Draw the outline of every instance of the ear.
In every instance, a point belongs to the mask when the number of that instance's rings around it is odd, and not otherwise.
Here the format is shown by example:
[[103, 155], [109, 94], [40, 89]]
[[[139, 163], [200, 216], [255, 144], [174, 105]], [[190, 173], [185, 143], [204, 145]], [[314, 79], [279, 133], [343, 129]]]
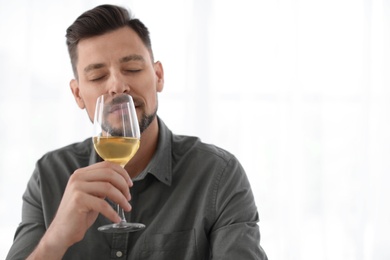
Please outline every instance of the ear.
[[71, 90], [76, 102], [81, 109], [84, 109], [85, 107], [84, 101], [80, 95], [80, 91], [78, 81], [76, 79], [72, 79], [70, 82], [70, 86]]
[[157, 92], [162, 92], [164, 85], [164, 74], [163, 67], [160, 61], [158, 61], [154, 63], [154, 68], [157, 79], [157, 81], [156, 88]]

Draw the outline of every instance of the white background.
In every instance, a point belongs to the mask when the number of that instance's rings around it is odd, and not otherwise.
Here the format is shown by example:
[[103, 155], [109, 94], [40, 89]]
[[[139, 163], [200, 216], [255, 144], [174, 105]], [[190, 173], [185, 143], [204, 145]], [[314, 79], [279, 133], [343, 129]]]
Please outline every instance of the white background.
[[[390, 2], [384, 0], [153, 0], [110, 1], [128, 7], [150, 28], [155, 57], [164, 63], [166, 86], [161, 94], [159, 115], [175, 133], [201, 136], [204, 141], [216, 144], [234, 153], [242, 163], [250, 179], [260, 214], [261, 243], [271, 260], [349, 259], [380, 260], [390, 259], [389, 245], [390, 221], [390, 159], [390, 76]], [[14, 232], [20, 220], [21, 198], [36, 161], [46, 152], [89, 137], [92, 127], [84, 111], [79, 110], [73, 99], [68, 84], [72, 76], [65, 44], [65, 30], [81, 12], [105, 2], [101, 1], [73, 0], [0, 0], [0, 247], [0, 259], [4, 259], [12, 241]]]

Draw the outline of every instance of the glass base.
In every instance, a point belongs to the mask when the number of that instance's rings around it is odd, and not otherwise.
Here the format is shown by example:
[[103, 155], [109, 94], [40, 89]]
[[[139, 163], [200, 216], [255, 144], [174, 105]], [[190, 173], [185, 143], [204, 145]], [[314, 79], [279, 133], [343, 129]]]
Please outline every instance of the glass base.
[[121, 223], [110, 224], [99, 227], [98, 230], [102, 232], [109, 233], [122, 233], [135, 232], [141, 230], [145, 228], [145, 225], [141, 223], [135, 223], [119, 222]]

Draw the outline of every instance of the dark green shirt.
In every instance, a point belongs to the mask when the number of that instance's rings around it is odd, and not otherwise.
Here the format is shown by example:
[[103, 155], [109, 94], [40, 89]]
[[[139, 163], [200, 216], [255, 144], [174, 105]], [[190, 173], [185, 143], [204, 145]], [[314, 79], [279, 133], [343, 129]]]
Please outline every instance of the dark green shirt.
[[[258, 214], [251, 188], [244, 170], [233, 155], [215, 146], [203, 143], [196, 137], [174, 135], [159, 118], [159, 141], [157, 151], [148, 166], [134, 181], [134, 185], [131, 189], [133, 210], [126, 217], [128, 221], [145, 223], [146, 227], [143, 231], [126, 234], [108, 234], [97, 231], [97, 227], [110, 222], [101, 214], [85, 235], [84, 239], [69, 248], [63, 259], [156, 259], [160, 260], [221, 259], [225, 260], [258, 259], [268, 259], [260, 246], [260, 234], [258, 224]], [[94, 151], [91, 139], [83, 141], [46, 154], [38, 162], [23, 197], [22, 220], [16, 232], [14, 242], [6, 259], [25, 259], [36, 246], [55, 216], [69, 178], [76, 169], [87, 166], [101, 160]]]

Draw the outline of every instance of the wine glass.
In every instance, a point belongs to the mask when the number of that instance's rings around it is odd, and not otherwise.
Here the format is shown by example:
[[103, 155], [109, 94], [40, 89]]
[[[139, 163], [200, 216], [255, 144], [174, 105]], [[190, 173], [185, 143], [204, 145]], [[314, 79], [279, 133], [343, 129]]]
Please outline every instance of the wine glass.
[[[138, 150], [140, 143], [140, 132], [139, 125], [132, 97], [126, 94], [105, 94], [98, 97], [96, 105], [94, 120], [94, 127], [93, 142], [95, 150], [104, 160], [118, 164], [123, 167], [128, 163]], [[117, 204], [117, 212], [121, 219], [119, 223], [110, 224], [99, 227], [97, 230], [108, 233], [118, 233], [133, 232], [145, 228], [145, 225], [140, 223], [130, 223], [126, 221], [123, 209]]]

